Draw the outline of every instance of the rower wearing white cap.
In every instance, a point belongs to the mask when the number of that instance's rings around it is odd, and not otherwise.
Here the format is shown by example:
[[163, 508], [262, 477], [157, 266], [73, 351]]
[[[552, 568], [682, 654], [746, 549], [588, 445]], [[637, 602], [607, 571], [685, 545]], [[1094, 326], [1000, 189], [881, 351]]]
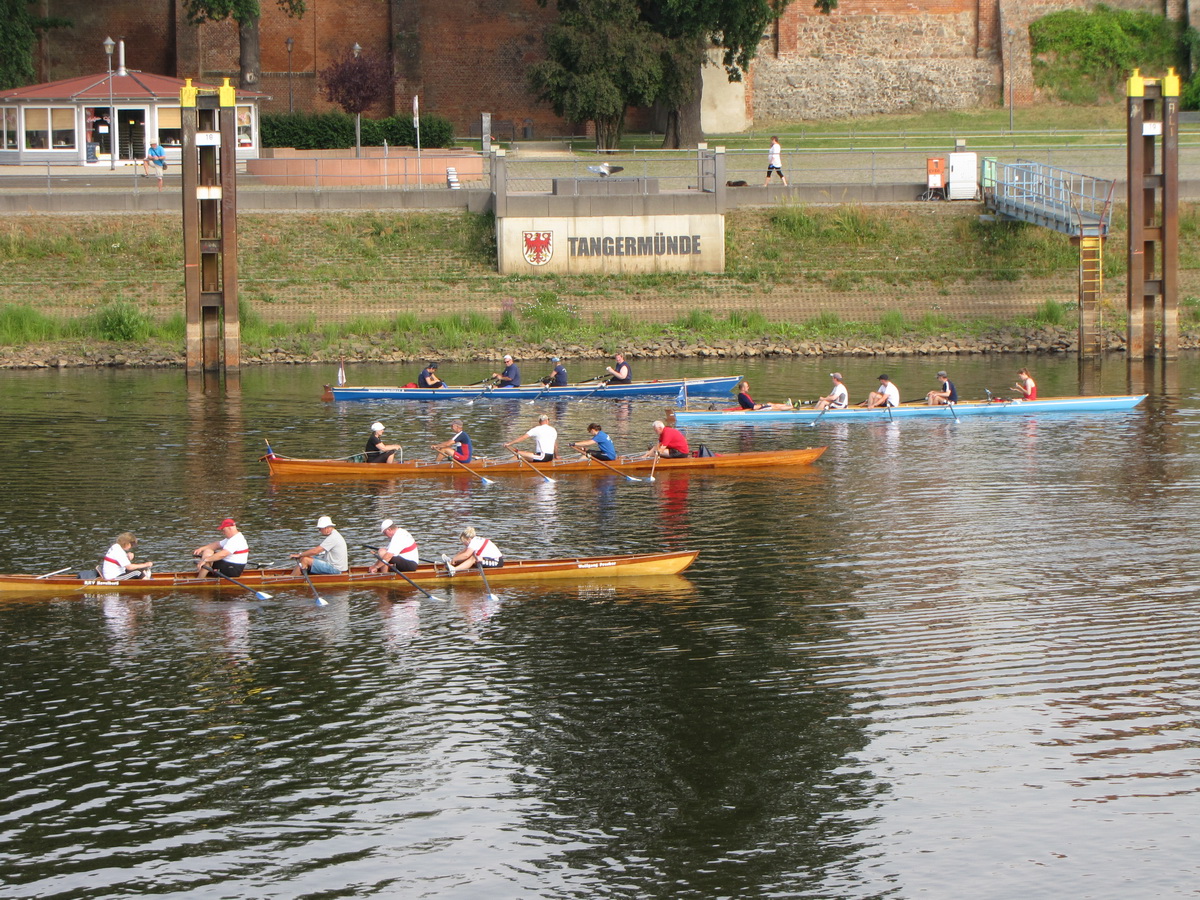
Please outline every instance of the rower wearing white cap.
[[291, 558], [299, 560], [292, 574], [299, 575], [302, 570], [319, 575], [344, 573], [348, 568], [348, 548], [345, 540], [337, 530], [329, 516], [321, 516], [317, 521], [316, 526], [323, 536], [323, 540], [318, 545], [300, 553], [291, 554]]
[[372, 463], [399, 462], [395, 457], [396, 452], [402, 450], [402, 446], [383, 443], [382, 436], [385, 426], [380, 422], [374, 422], [371, 426], [371, 434], [366, 443], [365, 450], [366, 462]]
[[511, 355], [506, 354], [503, 358], [504, 364], [504, 368], [502, 372], [492, 374], [492, 378], [496, 380], [498, 387], [521, 387], [521, 381], [520, 372]]
[[381, 573], [393, 568], [402, 571], [415, 571], [419, 564], [419, 554], [417, 542], [407, 530], [397, 525], [390, 519], [383, 519], [379, 531], [389, 539], [388, 545], [378, 551], [379, 561], [371, 565], [370, 572]]

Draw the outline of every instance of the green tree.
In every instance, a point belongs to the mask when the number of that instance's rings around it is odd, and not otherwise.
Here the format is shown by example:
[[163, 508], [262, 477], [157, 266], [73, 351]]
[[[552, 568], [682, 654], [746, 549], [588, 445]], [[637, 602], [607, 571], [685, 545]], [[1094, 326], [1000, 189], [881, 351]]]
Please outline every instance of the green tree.
[[[658, 101], [668, 112], [663, 147], [694, 147], [703, 136], [700, 121], [700, 98], [703, 66], [707, 63], [707, 51], [712, 46], [722, 52], [722, 63], [730, 81], [740, 81], [747, 71], [766, 30], [783, 12], [791, 0], [641, 0], [643, 15], [668, 42], [664, 63], [664, 76]], [[813, 7], [826, 15], [837, 6], [837, 0], [816, 0]]]
[[20, 87], [32, 83], [37, 76], [33, 63], [33, 52], [38, 33], [54, 28], [70, 27], [70, 20], [58, 17], [43, 18], [33, 15], [31, 8], [35, 0], [0, 0], [0, 89]]
[[33, 45], [36, 39], [29, 3], [25, 0], [0, 0], [0, 89], [20, 87], [33, 82], [35, 74], [32, 58]]
[[575, 123], [594, 122], [598, 149], [613, 150], [622, 137], [627, 107], [651, 105], [662, 86], [664, 41], [641, 16], [637, 0], [559, 0], [560, 21], [549, 27], [545, 35], [547, 59], [532, 66], [528, 74], [529, 83], [540, 99], [551, 104], [556, 113]]
[[[183, 0], [183, 8], [192, 24], [201, 24], [207, 21], [216, 22], [231, 18], [237, 23], [239, 31], [239, 88], [258, 91], [261, 72], [259, 28], [261, 9], [259, 0]], [[305, 0], [276, 0], [277, 5], [288, 17], [301, 18], [305, 11]]]

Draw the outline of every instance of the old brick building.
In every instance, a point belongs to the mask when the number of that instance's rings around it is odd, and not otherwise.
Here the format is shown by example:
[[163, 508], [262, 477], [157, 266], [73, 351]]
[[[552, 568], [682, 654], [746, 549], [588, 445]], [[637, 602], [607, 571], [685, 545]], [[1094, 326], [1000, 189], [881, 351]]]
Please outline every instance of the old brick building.
[[[843, 0], [831, 16], [819, 15], [806, 0], [795, 0], [765, 38], [744, 95], [733, 90], [719, 102], [745, 106], [737, 118], [779, 121], [934, 108], [965, 108], [1002, 103], [1011, 84], [1018, 106], [1034, 100], [1027, 35], [1028, 23], [1054, 9], [1090, 5], [1077, 0]], [[575, 130], [531, 97], [525, 85], [525, 70], [542, 55], [542, 31], [554, 16], [552, 0], [546, 9], [533, 0], [308, 0], [304, 18], [287, 19], [270, 0], [264, 0], [260, 35], [262, 80], [258, 88], [274, 97], [263, 109], [286, 112], [290, 97], [297, 111], [328, 109], [319, 92], [318, 73], [357, 43], [367, 52], [392, 57], [399, 77], [391, 106], [378, 114], [407, 110], [413, 93], [421, 96], [422, 110], [450, 118], [461, 135], [477, 131], [480, 112], [491, 112], [498, 136], [564, 134]], [[125, 39], [130, 68], [211, 81], [237, 73], [237, 28], [230, 22], [193, 26], [187, 23], [178, 0], [41, 0], [40, 14], [68, 18], [73, 26], [53, 31], [40, 45], [37, 60], [40, 80], [60, 79], [104, 68], [103, 38]], [[1182, 0], [1126, 0], [1125, 5], [1182, 16]]]

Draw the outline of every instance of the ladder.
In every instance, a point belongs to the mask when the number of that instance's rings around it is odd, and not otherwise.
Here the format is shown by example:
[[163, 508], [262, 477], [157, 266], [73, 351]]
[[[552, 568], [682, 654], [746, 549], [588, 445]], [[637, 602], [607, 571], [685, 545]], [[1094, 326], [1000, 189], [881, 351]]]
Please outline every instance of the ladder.
[[1100, 224], [1080, 221], [1078, 284], [1079, 312], [1079, 352], [1085, 356], [1097, 354], [1102, 350], [1103, 331], [1102, 312], [1100, 301], [1103, 283], [1103, 248], [1104, 238]]

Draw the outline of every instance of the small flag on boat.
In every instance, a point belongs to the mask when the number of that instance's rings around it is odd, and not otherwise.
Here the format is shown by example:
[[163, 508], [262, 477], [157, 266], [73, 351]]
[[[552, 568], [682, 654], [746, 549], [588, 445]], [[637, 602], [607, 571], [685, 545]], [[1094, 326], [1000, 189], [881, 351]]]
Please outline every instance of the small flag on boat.
[[339, 387], [345, 385], [347, 381], [344, 368], [344, 361], [339, 361], [339, 368], [337, 376], [337, 383]]
[[682, 386], [679, 391], [675, 399], [675, 404], [681, 408], [685, 408], [687, 404], [686, 386]]

